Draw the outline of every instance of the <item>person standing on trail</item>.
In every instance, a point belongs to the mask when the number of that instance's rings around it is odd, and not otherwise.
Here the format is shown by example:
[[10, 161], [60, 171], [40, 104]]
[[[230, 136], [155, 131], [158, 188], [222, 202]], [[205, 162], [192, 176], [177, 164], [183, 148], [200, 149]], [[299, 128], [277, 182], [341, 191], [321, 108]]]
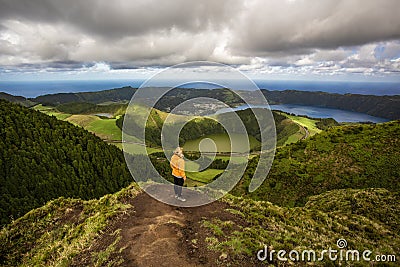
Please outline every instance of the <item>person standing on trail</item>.
[[171, 158], [170, 165], [172, 169], [172, 174], [174, 177], [174, 186], [175, 198], [181, 201], [185, 201], [187, 200], [182, 197], [182, 187], [186, 179], [185, 168], [185, 163], [183, 157], [184, 157], [183, 153], [183, 149], [181, 147], [177, 147], [174, 151], [174, 153], [172, 157]]

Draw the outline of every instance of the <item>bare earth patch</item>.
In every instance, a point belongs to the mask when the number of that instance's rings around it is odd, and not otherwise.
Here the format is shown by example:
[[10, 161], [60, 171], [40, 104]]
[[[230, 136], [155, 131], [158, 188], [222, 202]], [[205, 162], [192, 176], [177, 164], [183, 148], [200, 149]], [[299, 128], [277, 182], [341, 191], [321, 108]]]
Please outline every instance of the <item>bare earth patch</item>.
[[[135, 198], [128, 201], [133, 206], [132, 211], [113, 227], [115, 229], [121, 229], [121, 239], [116, 250], [122, 250], [121, 255], [124, 261], [121, 266], [214, 266], [219, 265], [224, 266], [231, 260], [229, 257], [221, 259], [221, 253], [209, 250], [204, 240], [207, 236], [207, 229], [201, 227], [202, 221], [204, 219], [218, 218], [224, 220], [228, 220], [241, 221], [237, 216], [225, 211], [230, 206], [226, 203], [219, 201], [203, 206], [191, 208], [183, 208], [171, 206], [160, 202], [154, 199], [145, 193], [142, 193]], [[241, 266], [249, 266], [247, 263]]]

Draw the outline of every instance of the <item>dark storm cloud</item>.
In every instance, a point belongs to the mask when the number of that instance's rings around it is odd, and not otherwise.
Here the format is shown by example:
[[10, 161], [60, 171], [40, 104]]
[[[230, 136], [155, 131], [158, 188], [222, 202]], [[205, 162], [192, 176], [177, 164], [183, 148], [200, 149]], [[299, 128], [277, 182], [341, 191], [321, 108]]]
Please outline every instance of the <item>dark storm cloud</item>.
[[84, 63], [86, 62], [82, 62], [76, 61], [67, 60], [65, 61], [57, 61], [51, 62], [47, 64], [46, 63], [47, 67], [57, 69], [78, 69], [84, 67], [82, 66], [91, 67], [95, 64], [91, 62]]
[[52, 71], [67, 71], [71, 70], [71, 71], [82, 68], [83, 67], [90, 67], [94, 66], [94, 63], [88, 63], [69, 61], [55, 61], [55, 62], [33, 63], [27, 63], [19, 64], [11, 68], [16, 68], [22, 70], [26, 70], [30, 71], [38, 69], [52, 69]]
[[239, 25], [236, 30], [232, 44], [234, 48], [248, 55], [259, 54], [270, 54], [282, 51], [296, 53], [296, 50], [304, 48], [336, 48], [342, 46], [353, 46], [378, 41], [400, 38], [400, 0], [327, 0], [291, 1], [271, 0], [254, 2], [241, 17]]
[[130, 1], [118, 0], [114, 1], [102, 0], [73, 0], [69, 1], [59, 0], [36, 0], [38, 1], [24, 0], [19, 1], [11, 0], [0, 0], [0, 17], [3, 19], [25, 19], [33, 21], [56, 23], [64, 22], [73, 25], [78, 28], [87, 33], [100, 35], [104, 37], [114, 37], [133, 36], [156, 30], [175, 28], [185, 31], [196, 32], [203, 30], [208, 27], [215, 28], [219, 28], [221, 24], [229, 21], [233, 12], [237, 12], [237, 5], [238, 1], [215, 1], [211, 0], [201, 1], [174, 0], [170, 1], [158, 1], [140, 0]]
[[140, 67], [135, 64], [116, 62], [110, 62], [109, 64], [112, 69], [117, 70], [136, 69], [139, 69]]

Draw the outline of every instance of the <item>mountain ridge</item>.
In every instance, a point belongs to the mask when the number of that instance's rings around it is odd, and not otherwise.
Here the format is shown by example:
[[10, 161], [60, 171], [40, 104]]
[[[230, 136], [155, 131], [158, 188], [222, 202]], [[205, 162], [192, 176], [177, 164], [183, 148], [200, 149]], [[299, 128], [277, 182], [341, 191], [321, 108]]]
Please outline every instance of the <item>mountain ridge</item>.
[[[389, 119], [393, 120], [400, 119], [400, 95], [383, 96], [352, 94], [343, 94], [320, 92], [288, 90], [280, 91], [273, 91], [265, 89], [260, 89], [266, 97], [270, 104], [295, 104], [340, 109], [369, 114], [370, 115]], [[55, 106], [72, 102], [87, 102], [97, 104], [109, 101], [130, 101], [137, 88], [125, 87], [94, 92], [67, 93], [63, 93], [44, 95], [29, 99], [31, 101], [38, 103]], [[170, 110], [180, 103], [191, 98], [212, 96], [215, 99], [217, 91], [221, 93], [217, 98], [224, 100], [223, 92], [228, 89], [199, 89], [179, 88], [171, 91], [164, 100], [156, 108], [166, 111]], [[242, 103], [237, 95], [230, 98], [233, 103]], [[249, 91], [244, 92], [249, 93]]]
[[[116, 193], [104, 196], [97, 200], [84, 201], [77, 199], [60, 198], [49, 202], [45, 205], [30, 212], [3, 228], [0, 232], [1, 249], [0, 266], [57, 266], [61, 264], [68, 266], [171, 266], [178, 262], [188, 266], [257, 266], [279, 263], [275, 257], [272, 261], [264, 262], [257, 260], [256, 253], [268, 245], [270, 249], [297, 250], [311, 249], [318, 252], [330, 247], [334, 248], [338, 239], [346, 239], [348, 248], [361, 251], [372, 248], [373, 255], [398, 255], [400, 244], [398, 229], [399, 214], [395, 212], [399, 207], [400, 194], [383, 189], [344, 189], [331, 191], [314, 197], [303, 208], [288, 208], [280, 207], [268, 202], [236, 197], [229, 194], [220, 200], [205, 206], [190, 208], [175, 208], [159, 202], [140, 190], [137, 185], [133, 184]], [[336, 266], [326, 258], [321, 262], [326, 266]], [[369, 266], [369, 262], [360, 261], [357, 266]], [[387, 262], [385, 266], [395, 266], [396, 262]], [[377, 213], [370, 213], [371, 208], [375, 209]], [[330, 206], [323, 206], [328, 201]]]

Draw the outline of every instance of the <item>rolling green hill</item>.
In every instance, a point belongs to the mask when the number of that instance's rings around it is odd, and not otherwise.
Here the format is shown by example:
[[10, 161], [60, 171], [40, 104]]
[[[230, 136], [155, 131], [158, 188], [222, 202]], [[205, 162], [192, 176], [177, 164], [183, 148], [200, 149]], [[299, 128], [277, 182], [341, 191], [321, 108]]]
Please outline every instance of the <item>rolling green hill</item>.
[[95, 92], [90, 92], [68, 93], [61, 93], [45, 95], [39, 96], [33, 99], [34, 102], [41, 103], [46, 105], [55, 106], [68, 103], [75, 102], [85, 102], [89, 103], [98, 104], [109, 101], [114, 102], [129, 101], [132, 97], [136, 90], [136, 89], [129, 86], [120, 88]]
[[[184, 145], [187, 142], [192, 143], [197, 141], [191, 141], [208, 135], [221, 134], [226, 134], [225, 130], [217, 121], [221, 119], [220, 116], [230, 116], [222, 114], [217, 116], [213, 119], [205, 117], [186, 117], [182, 115], [170, 115], [176, 117], [176, 120], [183, 120], [188, 121], [182, 129], [180, 133], [180, 144]], [[150, 113], [149, 117], [146, 124], [146, 142], [151, 146], [161, 146], [161, 130], [164, 124], [164, 122], [169, 113], [164, 112], [153, 108]], [[278, 112], [273, 112], [274, 120], [276, 127], [277, 146], [283, 146], [289, 138], [300, 130], [299, 126], [294, 122]], [[236, 112], [243, 122], [249, 136], [251, 136], [251, 142], [254, 149], [257, 146], [256, 141], [260, 141], [260, 130], [256, 118], [250, 108], [245, 110], [241, 110]], [[136, 121], [143, 121], [141, 109], [146, 107], [136, 107], [137, 111], [129, 113], [129, 116], [136, 116], [129, 119]], [[116, 122], [119, 128], [122, 129], [124, 118], [122, 115]], [[172, 119], [172, 124], [167, 125], [167, 127], [174, 127], [174, 119]], [[135, 131], [131, 130], [128, 134], [135, 136]], [[295, 141], [300, 139], [304, 136], [299, 136]], [[222, 143], [226, 143], [224, 138]], [[138, 124], [137, 129], [141, 128]]]
[[97, 137], [81, 128], [34, 110], [2, 100], [0, 101], [0, 223], [3, 224], [21, 216], [33, 208], [41, 206], [48, 200], [62, 196], [67, 197], [79, 197], [83, 199], [96, 198], [108, 193], [114, 192], [128, 185], [132, 180], [126, 166], [122, 152], [114, 146], [107, 144]]
[[109, 141], [118, 141], [122, 140], [122, 134], [121, 130], [117, 127], [116, 122], [117, 119], [109, 118], [100, 118], [99, 116], [91, 115], [72, 115], [65, 120], [75, 125], [80, 126], [104, 140]]
[[15, 96], [4, 92], [0, 92], [0, 99], [6, 100], [10, 102], [16, 103], [26, 107], [30, 107], [36, 105], [36, 103], [35, 102], [28, 99], [24, 97], [20, 96]]
[[61, 112], [52, 107], [48, 106], [43, 106], [42, 104], [38, 104], [31, 108], [33, 109], [41, 112], [50, 116], [54, 116], [58, 119], [60, 120], [64, 120], [71, 116], [71, 114]]
[[252, 159], [240, 184], [234, 189], [233, 194], [238, 195], [245, 195], [258, 200], [266, 200], [285, 206], [297, 206], [305, 204], [309, 196], [323, 193], [330, 190], [346, 188], [360, 188], [381, 187], [390, 190], [400, 190], [400, 184], [400, 133], [400, 125], [399, 120], [387, 123], [372, 125], [360, 125], [335, 127], [317, 134], [310, 138], [281, 148], [277, 150], [273, 164], [267, 178], [259, 189], [250, 194], [246, 190], [257, 162], [257, 158]]

